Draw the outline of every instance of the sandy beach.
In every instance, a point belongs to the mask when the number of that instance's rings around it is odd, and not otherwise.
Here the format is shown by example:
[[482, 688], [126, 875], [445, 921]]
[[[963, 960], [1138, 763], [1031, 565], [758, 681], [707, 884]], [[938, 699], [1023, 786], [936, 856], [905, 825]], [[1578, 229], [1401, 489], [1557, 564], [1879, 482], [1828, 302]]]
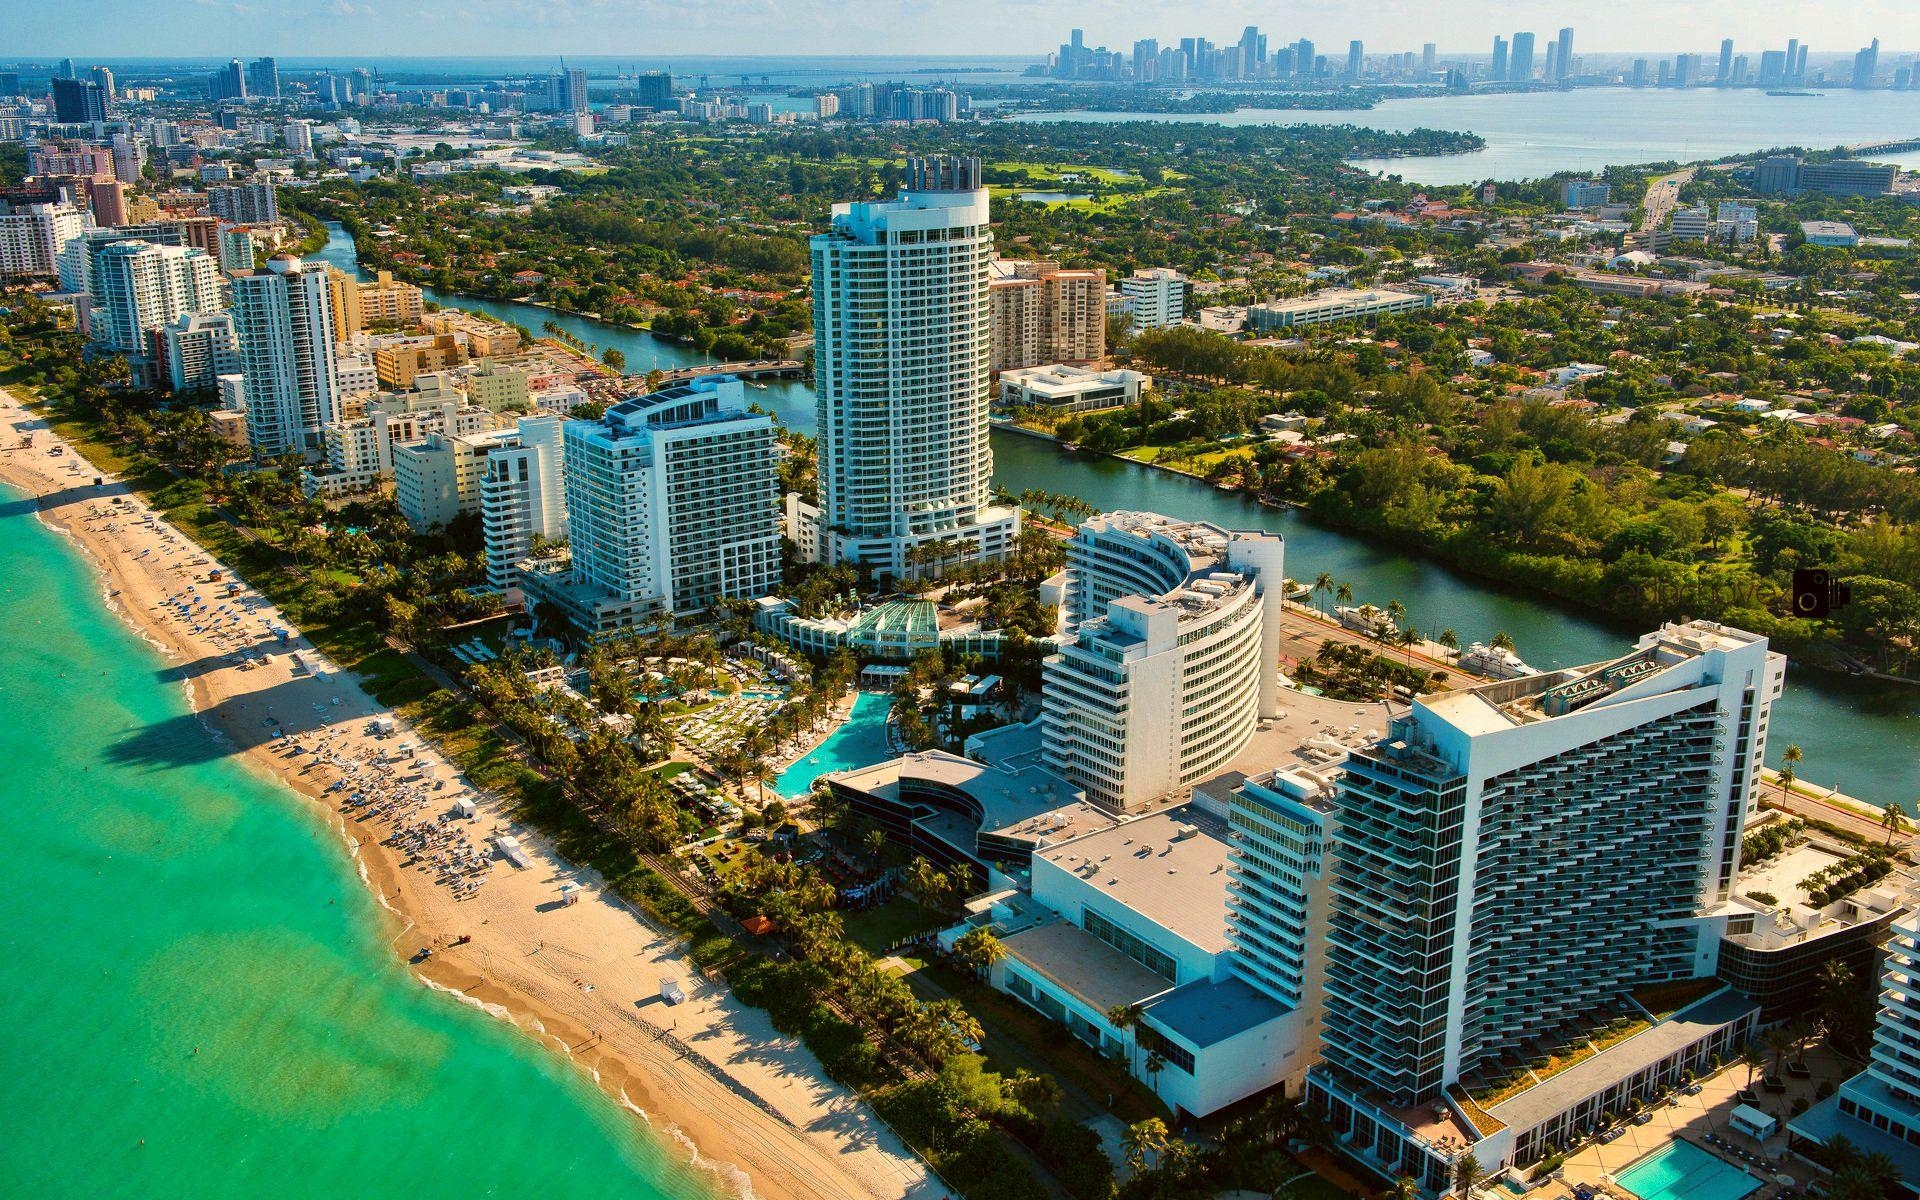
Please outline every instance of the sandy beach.
[[[653, 929], [589, 872], [563, 861], [533, 829], [514, 823], [498, 802], [474, 789], [397, 717], [395, 731], [378, 737], [375, 718], [391, 717], [250, 589], [110, 476], [104, 478], [9, 394], [0, 390], [0, 479], [39, 500], [41, 519], [70, 538], [98, 568], [109, 604], [176, 667], [210, 736], [255, 768], [284, 780], [337, 827], [362, 876], [391, 916], [391, 946], [425, 985], [459, 994], [567, 1055], [736, 1193], [771, 1200], [881, 1200], [941, 1193], [918, 1159], [846, 1089], [830, 1081], [804, 1045], [775, 1031], [766, 1016], [703, 980], [671, 937]], [[499, 836], [517, 838], [528, 865], [518, 868], [497, 851]], [[672, 1005], [659, 998], [662, 978], [679, 981], [687, 999]], [[463, 797], [475, 806], [471, 819], [455, 811]]]

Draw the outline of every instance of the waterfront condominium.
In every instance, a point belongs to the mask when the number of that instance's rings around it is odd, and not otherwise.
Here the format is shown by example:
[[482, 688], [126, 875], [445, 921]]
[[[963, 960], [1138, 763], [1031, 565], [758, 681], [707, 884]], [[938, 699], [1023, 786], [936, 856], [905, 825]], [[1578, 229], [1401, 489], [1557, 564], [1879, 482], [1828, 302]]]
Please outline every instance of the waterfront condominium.
[[80, 209], [68, 203], [34, 203], [14, 204], [0, 200], [0, 279], [24, 276], [52, 276], [56, 274], [68, 243], [80, 238], [86, 226], [86, 217]]
[[[91, 283], [92, 306], [87, 324], [93, 349], [125, 356], [134, 386], [152, 386], [160, 382], [154, 371], [154, 334], [180, 317], [215, 314], [224, 308], [215, 259], [196, 248], [157, 245], [142, 241], [123, 241], [104, 247], [95, 258]], [[212, 376], [208, 374], [203, 385], [210, 387]]]
[[1085, 790], [1088, 799], [1111, 811], [1132, 811], [1222, 769], [1244, 748], [1260, 721], [1278, 713], [1279, 615], [1283, 597], [1283, 541], [1273, 533], [1243, 532], [1146, 513], [1113, 513], [1085, 522], [1069, 544], [1064, 610], [1068, 640], [1044, 662], [1042, 700], [1043, 759], [1049, 768]]
[[759, 598], [777, 587], [781, 570], [775, 439], [771, 417], [748, 411], [742, 383], [735, 376], [706, 376], [615, 404], [598, 420], [571, 420], [563, 426], [564, 481], [571, 558], [534, 559], [520, 575], [529, 597], [560, 605], [586, 633], [605, 633], [643, 621], [704, 612], [727, 598]]
[[812, 239], [820, 508], [788, 501], [795, 539], [811, 558], [859, 565], [883, 576], [917, 574], [921, 548], [944, 542], [942, 559], [998, 559], [1009, 552], [1019, 528], [1020, 510], [991, 504], [989, 265], [994, 255], [988, 200], [977, 159], [911, 158], [906, 185], [896, 200], [834, 205], [830, 230]]
[[1878, 1013], [1869, 1067], [1840, 1086], [1837, 1095], [1821, 1101], [1789, 1124], [1792, 1135], [1828, 1145], [1842, 1138], [1862, 1154], [1881, 1154], [1893, 1161], [1908, 1192], [1920, 1184], [1920, 915], [1910, 912], [1893, 927], [1891, 940], [1886, 944]]
[[534, 553], [536, 539], [557, 540], [567, 536], [567, 516], [564, 491], [562, 419], [556, 415], [520, 418], [516, 442], [492, 453], [485, 460], [479, 484], [485, 557], [489, 586], [504, 591], [518, 586], [517, 565]]
[[[1618, 659], [1415, 699], [1381, 742], [1350, 756], [1336, 794], [1338, 841], [1327, 901], [1324, 1059], [1308, 1085], [1363, 1154], [1443, 1190], [1447, 1160], [1408, 1112], [1429, 1114], [1546, 1052], [1596, 1013], [1641, 986], [1713, 976], [1747, 816], [1764, 752], [1769, 707], [1781, 688], [1784, 661], [1757, 636], [1704, 621], [1663, 627]], [[1511, 1138], [1475, 1150], [1486, 1166], [1538, 1150], [1559, 1112], [1524, 1097], [1459, 1127], [1482, 1132], [1506, 1120]], [[1754, 1017], [1755, 1007], [1742, 1001], [1699, 1028], [1701, 1046]], [[1597, 1089], [1606, 1103], [1625, 1103], [1625, 1076]]]
[[248, 437], [257, 456], [271, 456], [319, 449], [322, 427], [335, 420], [338, 395], [332, 309], [327, 267], [321, 263], [306, 264], [294, 256], [278, 255], [268, 261], [267, 268], [236, 276], [232, 281], [232, 307], [238, 340]]

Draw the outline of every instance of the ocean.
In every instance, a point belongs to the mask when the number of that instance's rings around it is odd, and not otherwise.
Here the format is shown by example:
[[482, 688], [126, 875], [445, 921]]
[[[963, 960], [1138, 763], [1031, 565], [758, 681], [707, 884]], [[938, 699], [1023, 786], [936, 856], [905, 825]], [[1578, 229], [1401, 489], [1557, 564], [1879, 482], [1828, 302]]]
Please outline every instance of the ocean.
[[8, 767], [0, 792], [0, 1063], [0, 1116], [13, 1149], [0, 1158], [0, 1196], [378, 1198], [414, 1200], [568, 1195], [703, 1200], [713, 1189], [636, 1116], [611, 1102], [576, 1068], [503, 1022], [418, 984], [388, 948], [391, 933], [333, 829], [306, 801], [224, 756], [191, 714], [175, 669], [106, 609], [93, 569], [14, 492], [0, 489], [0, 709], [0, 758]]

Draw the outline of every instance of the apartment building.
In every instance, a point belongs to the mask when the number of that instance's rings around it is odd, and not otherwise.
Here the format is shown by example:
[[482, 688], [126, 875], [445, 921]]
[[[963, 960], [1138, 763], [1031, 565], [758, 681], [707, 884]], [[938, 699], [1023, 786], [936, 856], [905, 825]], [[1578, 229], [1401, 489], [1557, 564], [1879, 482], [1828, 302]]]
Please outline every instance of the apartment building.
[[219, 376], [237, 373], [240, 368], [237, 328], [232, 315], [223, 311], [214, 313], [185, 313], [156, 332], [154, 382], [165, 381], [165, 385], [176, 394], [214, 391]]
[[1433, 308], [1434, 296], [1430, 293], [1412, 293], [1384, 290], [1327, 289], [1298, 298], [1251, 306], [1247, 310], [1247, 329], [1264, 333], [1315, 325], [1364, 320], [1384, 315], [1427, 310]]
[[420, 532], [445, 527], [464, 513], [478, 512], [481, 506], [481, 480], [487, 456], [513, 443], [516, 431], [509, 429], [460, 434], [433, 431], [417, 442], [392, 445], [391, 457], [396, 503], [411, 528]]
[[519, 587], [518, 565], [534, 554], [537, 539], [555, 540], [567, 537], [568, 525], [564, 479], [563, 419], [556, 415], [520, 418], [514, 442], [491, 453], [485, 461], [480, 484], [484, 552], [489, 586], [507, 594]]
[[231, 282], [232, 310], [236, 322], [249, 440], [256, 454], [266, 456], [318, 450], [322, 426], [336, 419], [339, 392], [330, 293], [325, 266], [280, 254], [269, 261], [266, 269], [235, 277]]
[[1180, 272], [1167, 268], [1138, 269], [1120, 282], [1119, 289], [1130, 303], [1133, 332], [1166, 327], [1180, 323], [1184, 319], [1187, 281]]
[[135, 386], [154, 386], [166, 377], [156, 373], [154, 339], [161, 329], [180, 318], [222, 312], [224, 305], [217, 266], [203, 251], [179, 246], [163, 246], [141, 241], [122, 241], [103, 247], [94, 258], [90, 287], [91, 305], [87, 327], [93, 349], [125, 356]]
[[81, 237], [87, 220], [79, 208], [67, 203], [34, 203], [15, 205], [0, 201], [0, 277], [51, 277], [58, 274], [63, 253], [71, 242]]
[[276, 189], [272, 183], [263, 180], [212, 187], [208, 189], [208, 211], [214, 216], [230, 224], [249, 225], [275, 224], [279, 219]]
[[397, 447], [419, 443], [436, 434], [456, 438], [482, 434], [494, 429], [494, 415], [486, 410], [462, 404], [456, 397], [412, 395], [380, 397], [367, 404], [365, 414], [328, 423], [321, 431], [323, 463], [303, 471], [303, 488], [309, 496], [333, 498], [373, 490], [395, 477], [394, 454]]
[[469, 356], [466, 344], [453, 333], [434, 333], [421, 336], [382, 336], [374, 338], [372, 356], [377, 377], [381, 386], [393, 390], [403, 390], [412, 387], [418, 375], [465, 366]]

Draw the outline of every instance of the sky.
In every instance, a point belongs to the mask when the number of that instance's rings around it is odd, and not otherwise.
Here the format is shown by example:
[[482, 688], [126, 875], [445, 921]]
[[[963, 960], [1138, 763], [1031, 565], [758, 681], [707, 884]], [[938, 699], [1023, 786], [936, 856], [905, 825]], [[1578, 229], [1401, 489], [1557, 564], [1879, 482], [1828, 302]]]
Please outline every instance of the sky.
[[96, 57], [359, 56], [609, 54], [651, 59], [669, 55], [1046, 54], [1076, 26], [1086, 29], [1087, 43], [1123, 47], [1142, 37], [1208, 36], [1217, 43], [1235, 40], [1244, 24], [1258, 24], [1276, 42], [1306, 36], [1327, 47], [1361, 37], [1372, 51], [1411, 50], [1430, 40], [1444, 53], [1485, 53], [1494, 34], [1529, 28], [1545, 36], [1571, 22], [1579, 53], [1713, 50], [1729, 35], [1744, 52], [1801, 37], [1818, 53], [1851, 51], [1877, 35], [1887, 51], [1920, 47], [1920, 0], [1613, 0], [1602, 8], [1579, 0], [1292, 0], [1286, 4], [1215, 0], [1204, 6], [1166, 0], [727, 0], [712, 4], [675, 0], [0, 0], [5, 15], [0, 57]]

